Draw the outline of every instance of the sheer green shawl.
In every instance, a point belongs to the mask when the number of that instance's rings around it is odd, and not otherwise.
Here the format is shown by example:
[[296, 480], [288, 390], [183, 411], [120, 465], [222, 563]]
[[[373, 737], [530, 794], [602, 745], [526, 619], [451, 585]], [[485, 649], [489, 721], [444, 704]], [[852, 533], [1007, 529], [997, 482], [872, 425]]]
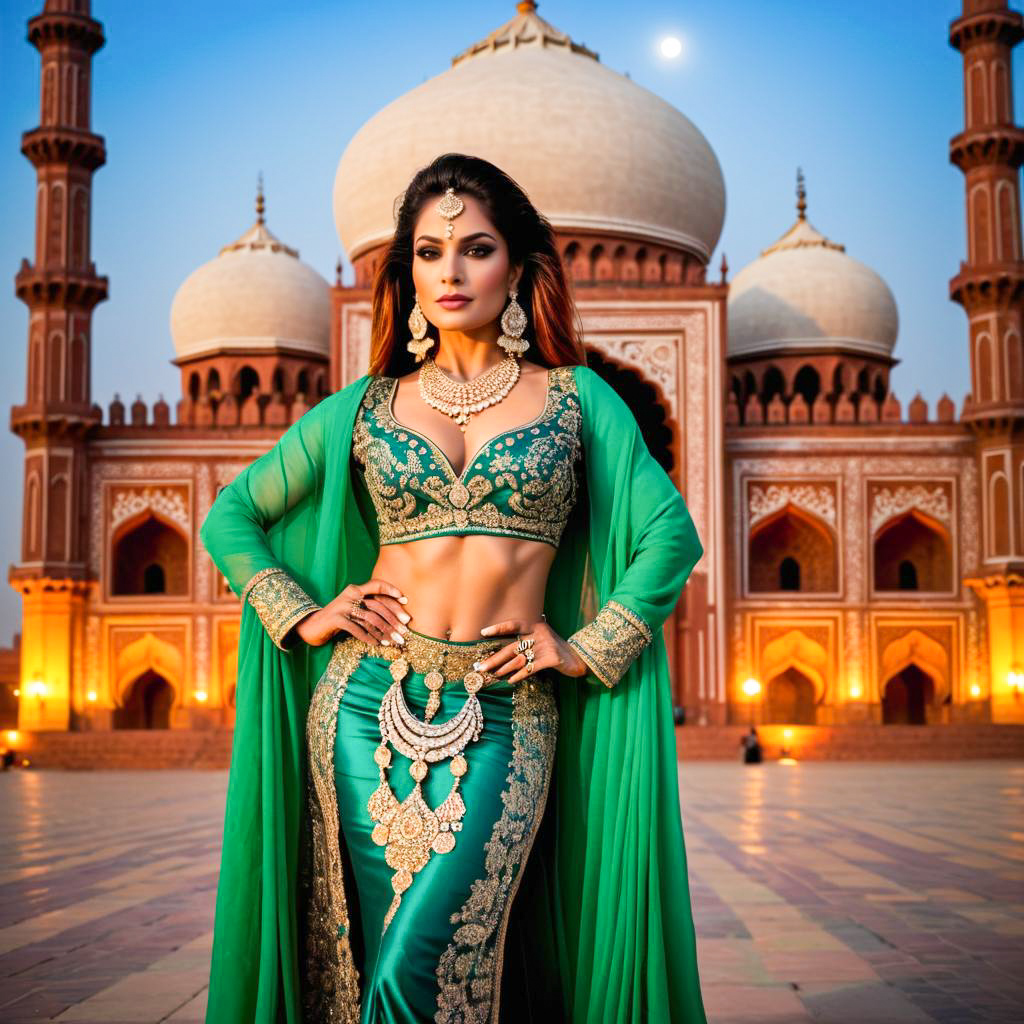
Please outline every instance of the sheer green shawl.
[[[508, 944], [530, 953], [505, 957], [502, 1011], [561, 1000], [563, 1020], [593, 1024], [634, 1021], [706, 1023], [698, 977], [680, 808], [669, 668], [662, 628], [703, 549], [685, 502], [646, 445], [631, 410], [606, 382], [586, 366], [573, 369], [581, 405], [585, 483], [553, 562], [545, 596], [545, 615], [554, 630], [566, 639], [611, 598], [643, 617], [654, 635], [611, 690], [589, 672], [584, 678], [558, 677], [559, 724], [553, 785], [549, 805], [509, 921]], [[206, 1019], [211, 1024], [301, 1022], [302, 960], [298, 873], [307, 838], [305, 722], [312, 692], [325, 669], [333, 646], [277, 648], [249, 603], [242, 602], [234, 731]], [[200, 530], [200, 539], [236, 595], [259, 570], [282, 567], [321, 605], [332, 599], [347, 583], [369, 580], [380, 546], [371, 502], [350, 460], [353, 424], [370, 376], [364, 375], [313, 408], [287, 430], [277, 444], [222, 489]]]

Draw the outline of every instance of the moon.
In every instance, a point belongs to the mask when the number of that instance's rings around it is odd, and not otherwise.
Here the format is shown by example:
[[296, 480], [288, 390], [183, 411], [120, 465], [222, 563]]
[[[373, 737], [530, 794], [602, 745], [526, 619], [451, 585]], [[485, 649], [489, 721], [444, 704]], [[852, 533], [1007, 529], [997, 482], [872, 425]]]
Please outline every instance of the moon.
[[675, 59], [681, 54], [682, 48], [682, 43], [680, 39], [674, 36], [668, 36], [661, 39], [659, 45], [659, 51], [662, 56], [667, 59]]

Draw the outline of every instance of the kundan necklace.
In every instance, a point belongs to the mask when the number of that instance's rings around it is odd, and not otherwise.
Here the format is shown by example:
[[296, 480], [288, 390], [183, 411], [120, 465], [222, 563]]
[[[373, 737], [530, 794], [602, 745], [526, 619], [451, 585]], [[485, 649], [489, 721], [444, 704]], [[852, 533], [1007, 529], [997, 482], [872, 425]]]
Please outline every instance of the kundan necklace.
[[[434, 667], [423, 677], [430, 694], [423, 722], [408, 709], [401, 683], [410, 666], [407, 658], [399, 657], [390, 662], [389, 669], [394, 682], [385, 695], [378, 712], [382, 740], [373, 755], [379, 770], [380, 785], [366, 804], [375, 825], [371, 837], [377, 845], [385, 846], [385, 862], [396, 871], [391, 880], [395, 895], [383, 922], [382, 935], [387, 929], [407, 889], [411, 886], [414, 874], [427, 864], [432, 851], [441, 855], [455, 848], [455, 832], [460, 831], [466, 807], [457, 787], [469, 767], [462, 752], [469, 742], [477, 740], [483, 728], [483, 715], [477, 693], [484, 683], [483, 673], [473, 670], [466, 673], [463, 680], [468, 697], [460, 711], [446, 723], [429, 724], [440, 703], [444, 675]], [[454, 780], [448, 795], [436, 809], [431, 809], [423, 798], [421, 784], [428, 774], [428, 765], [451, 756], [450, 770]], [[388, 743], [412, 761], [409, 772], [416, 783], [412, 791], [400, 804], [389, 784], [386, 771], [393, 760]]]
[[520, 376], [519, 360], [514, 356], [509, 354], [497, 364], [470, 381], [462, 382], [454, 380], [440, 369], [432, 357], [427, 357], [421, 366], [418, 378], [420, 395], [427, 404], [453, 418], [464, 433], [471, 414], [479, 411], [502, 400], [510, 391]]

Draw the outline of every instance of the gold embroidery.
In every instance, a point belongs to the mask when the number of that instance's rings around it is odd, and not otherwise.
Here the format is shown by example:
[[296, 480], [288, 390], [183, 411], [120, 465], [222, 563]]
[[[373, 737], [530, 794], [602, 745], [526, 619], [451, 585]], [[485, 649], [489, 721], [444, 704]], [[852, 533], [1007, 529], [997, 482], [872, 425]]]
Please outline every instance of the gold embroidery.
[[[405, 634], [406, 643], [399, 646], [364, 643], [365, 655], [390, 660], [405, 659], [415, 673], [427, 674], [431, 669], [439, 669], [445, 677], [444, 687], [461, 687], [464, 675], [472, 669], [473, 663], [509, 643], [509, 637], [505, 636], [487, 638], [470, 644], [455, 643], [413, 632]], [[503, 682], [507, 677], [484, 671], [485, 684], [496, 680]]]
[[543, 674], [532, 680], [525, 680], [513, 690], [513, 750], [507, 787], [502, 794], [503, 810], [486, 845], [485, 876], [473, 882], [469, 896], [450, 922], [457, 927], [436, 968], [439, 989], [435, 1024], [467, 1024], [471, 1022], [497, 1021], [505, 937], [512, 903], [544, 812], [554, 763], [558, 718], [553, 681]]
[[282, 650], [288, 650], [291, 646], [283, 642], [290, 629], [310, 612], [319, 610], [320, 606], [310, 598], [294, 579], [283, 569], [271, 568], [258, 571], [246, 584], [242, 595], [253, 607], [274, 643]]
[[389, 410], [396, 379], [381, 375], [370, 382], [354, 427], [352, 452], [364, 471], [366, 482], [377, 512], [381, 545], [447, 534], [487, 533], [538, 540], [557, 546], [578, 493], [578, 461], [581, 456], [581, 409], [571, 365], [551, 368], [545, 410], [536, 420], [490, 438], [457, 476], [446, 455], [433, 442], [398, 424]]
[[[308, 801], [312, 841], [312, 866], [305, 865], [307, 899], [304, 1019], [309, 1024], [328, 1022], [358, 1024], [360, 1017], [361, 987], [350, 944], [350, 924], [340, 843], [340, 821], [334, 777], [334, 754], [339, 706], [349, 679], [363, 655], [389, 659], [406, 658], [415, 672], [425, 673], [443, 663], [446, 672], [458, 677], [445, 685], [462, 684], [461, 676], [477, 661], [506, 643], [508, 638], [488, 638], [472, 644], [454, 644], [411, 632], [403, 649], [366, 643], [351, 635], [337, 641], [310, 703], [306, 730], [310, 779]], [[482, 673], [487, 681], [504, 679], [491, 673]]]
[[602, 682], [610, 688], [616, 684], [636, 657], [653, 641], [653, 635], [646, 621], [633, 610], [614, 600], [608, 600], [593, 620], [567, 638], [568, 642]]
[[365, 645], [355, 637], [349, 636], [336, 643], [327, 667], [314, 692], [307, 720], [307, 742], [310, 774], [309, 807], [313, 849], [313, 864], [306, 925], [306, 960], [304, 1002], [304, 1019], [310, 1024], [330, 1021], [345, 1024], [358, 1024], [360, 1016], [360, 983], [350, 944], [350, 927], [340, 846], [340, 823], [333, 770], [338, 708], [349, 679], [363, 653]]

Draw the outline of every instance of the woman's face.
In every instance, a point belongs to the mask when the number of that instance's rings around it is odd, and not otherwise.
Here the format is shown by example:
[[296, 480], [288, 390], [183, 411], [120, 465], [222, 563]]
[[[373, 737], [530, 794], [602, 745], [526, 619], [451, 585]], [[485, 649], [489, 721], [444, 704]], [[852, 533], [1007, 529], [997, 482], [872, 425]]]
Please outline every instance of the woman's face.
[[[414, 226], [412, 276], [420, 306], [427, 320], [440, 330], [469, 332], [494, 322], [502, 315], [511, 289], [518, 280], [519, 272], [510, 266], [507, 244], [486, 214], [482, 205], [474, 197], [457, 193], [466, 208], [451, 221], [454, 228], [451, 239], [445, 237], [448, 220], [436, 210], [440, 197], [428, 199]], [[444, 305], [438, 301], [452, 293], [466, 296], [468, 300]]]

